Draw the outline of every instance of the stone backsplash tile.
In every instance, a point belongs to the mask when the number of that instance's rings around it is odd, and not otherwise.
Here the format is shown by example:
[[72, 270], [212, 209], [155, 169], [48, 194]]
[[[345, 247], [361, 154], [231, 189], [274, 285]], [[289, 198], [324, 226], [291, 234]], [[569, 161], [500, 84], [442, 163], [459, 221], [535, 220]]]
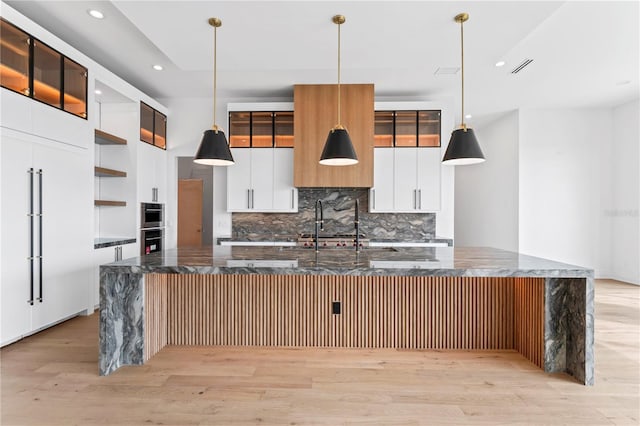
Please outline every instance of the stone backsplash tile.
[[370, 238], [385, 239], [412, 240], [416, 241], [435, 237], [435, 213], [368, 213], [369, 190], [359, 188], [301, 188], [299, 192], [299, 211], [295, 213], [232, 213], [232, 238], [269, 239], [276, 237], [294, 237], [301, 233], [314, 233], [315, 201], [322, 200], [324, 212], [324, 233], [354, 233], [354, 212], [355, 200], [359, 199], [360, 209], [360, 231]]

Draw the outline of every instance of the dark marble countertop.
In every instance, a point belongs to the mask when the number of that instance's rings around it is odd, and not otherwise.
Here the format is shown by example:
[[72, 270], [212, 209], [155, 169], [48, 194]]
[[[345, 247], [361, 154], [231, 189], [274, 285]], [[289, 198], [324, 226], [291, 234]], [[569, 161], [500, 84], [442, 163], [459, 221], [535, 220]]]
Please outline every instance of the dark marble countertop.
[[[299, 236], [287, 235], [257, 235], [259, 236], [245, 237], [223, 237], [217, 238], [217, 244], [219, 245], [223, 242], [228, 242], [244, 244], [244, 243], [249, 244], [254, 243], [258, 246], [265, 244], [272, 244], [276, 245], [284, 243], [295, 243]], [[399, 246], [404, 244], [408, 245], [417, 244], [445, 244], [449, 246], [453, 246], [453, 240], [450, 238], [436, 236], [432, 238], [416, 239], [409, 240], [405, 239], [400, 240], [398, 239], [369, 237], [370, 242], [378, 246]]]
[[109, 247], [130, 244], [136, 242], [136, 238], [126, 237], [99, 237], [94, 239], [94, 249], [104, 248]]
[[317, 252], [301, 247], [237, 247], [215, 246], [197, 249], [172, 249], [146, 256], [128, 259], [102, 266], [102, 272], [127, 273], [232, 274], [313, 275], [348, 275], [455, 276], [471, 276], [504, 277], [510, 276], [580, 278], [593, 277], [593, 270], [581, 267], [492, 248], [476, 247], [367, 248], [358, 253], [351, 249], [325, 248]]

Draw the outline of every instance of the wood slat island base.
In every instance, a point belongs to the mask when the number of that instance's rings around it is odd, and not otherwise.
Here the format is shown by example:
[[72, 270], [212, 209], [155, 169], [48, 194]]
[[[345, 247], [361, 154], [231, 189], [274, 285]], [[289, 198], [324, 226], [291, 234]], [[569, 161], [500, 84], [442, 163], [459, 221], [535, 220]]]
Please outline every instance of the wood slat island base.
[[[334, 347], [436, 349], [515, 349], [539, 367], [544, 368], [544, 278], [434, 277], [383, 277], [279, 275], [200, 275], [150, 274], [145, 276], [145, 361], [167, 345], [269, 346], [284, 347]], [[333, 303], [340, 303], [340, 314], [332, 313]]]
[[593, 271], [494, 249], [431, 248], [404, 249], [391, 253], [372, 250], [359, 253], [334, 250], [319, 254], [303, 249], [284, 250], [249, 247], [217, 247], [208, 251], [171, 251], [101, 266], [100, 373], [106, 375], [123, 365], [141, 365], [168, 345], [189, 346], [228, 346], [477, 350], [515, 350], [547, 372], [567, 372], [583, 384], [593, 385]]

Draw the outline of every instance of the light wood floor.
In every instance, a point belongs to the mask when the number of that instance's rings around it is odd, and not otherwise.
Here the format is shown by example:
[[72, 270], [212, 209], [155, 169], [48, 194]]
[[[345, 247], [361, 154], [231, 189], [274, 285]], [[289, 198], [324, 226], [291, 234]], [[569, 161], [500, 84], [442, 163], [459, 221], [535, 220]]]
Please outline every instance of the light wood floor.
[[144, 366], [123, 368], [108, 377], [98, 377], [98, 315], [77, 318], [1, 349], [1, 425], [33, 424], [44, 425], [126, 424], [223, 425], [246, 424], [358, 424], [406, 425], [423, 424], [640, 424], [640, 287], [599, 280], [596, 285], [596, 386], [584, 387], [567, 376], [546, 374], [515, 352], [356, 350], [178, 347], [165, 348]]

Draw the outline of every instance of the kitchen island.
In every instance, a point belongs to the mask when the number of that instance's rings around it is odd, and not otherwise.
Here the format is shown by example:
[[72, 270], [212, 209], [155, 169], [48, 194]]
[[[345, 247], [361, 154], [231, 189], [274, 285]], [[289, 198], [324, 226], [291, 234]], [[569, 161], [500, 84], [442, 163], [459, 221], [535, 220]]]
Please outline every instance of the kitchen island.
[[593, 339], [593, 270], [491, 248], [440, 247], [436, 248], [368, 248], [361, 251], [325, 248], [318, 251], [295, 247], [215, 247], [198, 249], [176, 249], [101, 266], [100, 307], [100, 374], [107, 375], [124, 365], [141, 365], [166, 345], [277, 346], [490, 350], [515, 350], [547, 372], [566, 372], [583, 384], [592, 385], [594, 380]]

